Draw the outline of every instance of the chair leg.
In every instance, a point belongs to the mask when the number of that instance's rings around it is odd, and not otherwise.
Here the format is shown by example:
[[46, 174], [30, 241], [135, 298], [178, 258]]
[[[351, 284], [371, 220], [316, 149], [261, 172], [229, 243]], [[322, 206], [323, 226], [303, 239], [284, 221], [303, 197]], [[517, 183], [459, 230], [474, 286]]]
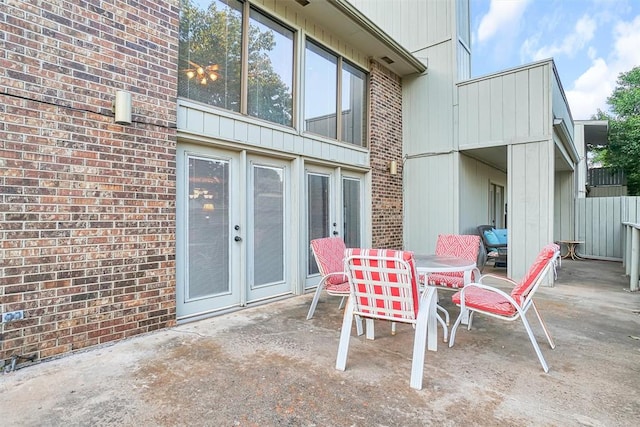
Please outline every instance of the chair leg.
[[[455, 339], [455, 335], [458, 327], [461, 324], [463, 315], [462, 310], [461, 312], [453, 326], [449, 337], [449, 348], [453, 347]], [[469, 323], [470, 325], [470, 320]]]
[[438, 305], [437, 304], [436, 308], [441, 311], [445, 311], [447, 320], [445, 321], [440, 315], [436, 313], [437, 317], [437, 320], [441, 325], [443, 329], [443, 340], [446, 344], [448, 341], [448, 326], [449, 322], [448, 317], [448, 312], [444, 309]]
[[543, 319], [533, 301], [531, 301], [531, 304], [534, 311], [541, 325], [551, 348], [554, 349], [555, 345], [554, 341], [549, 332]]
[[310, 308], [306, 319], [309, 320], [312, 318], [318, 302], [319, 298], [321, 292], [324, 287], [324, 283], [319, 283], [314, 294]]
[[[343, 371], [345, 370], [352, 325], [354, 314], [353, 315], [354, 305], [349, 299], [347, 302], [347, 307], [344, 312], [343, 320], [336, 362], [336, 369]], [[357, 319], [361, 322], [359, 315]]]
[[521, 318], [528, 335], [536, 353], [545, 373], [548, 373], [549, 368], [543, 356], [539, 346], [531, 328], [525, 316], [521, 314]]
[[340, 305], [339, 306], [339, 310], [343, 309], [344, 307], [344, 306], [347, 296], [343, 296], [341, 299]]
[[427, 336], [430, 327], [435, 328], [436, 326], [435, 320], [432, 320], [435, 313], [435, 302], [434, 297], [435, 289], [426, 292], [430, 292], [420, 302], [419, 310], [415, 329], [414, 344], [412, 359], [412, 368], [410, 382], [410, 387], [418, 390], [422, 389], [423, 374], [424, 370], [425, 348], [427, 341]]
[[438, 304], [437, 307], [437, 309], [445, 314], [445, 319], [447, 327], [449, 324], [450, 326], [450, 319], [448, 311], [443, 307]]

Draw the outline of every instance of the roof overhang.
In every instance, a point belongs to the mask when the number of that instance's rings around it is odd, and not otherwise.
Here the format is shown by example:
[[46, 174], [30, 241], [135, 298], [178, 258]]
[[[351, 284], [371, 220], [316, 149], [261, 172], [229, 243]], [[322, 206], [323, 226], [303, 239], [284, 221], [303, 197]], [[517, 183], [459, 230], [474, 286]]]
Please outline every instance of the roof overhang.
[[607, 120], [579, 120], [574, 122], [583, 126], [584, 132], [584, 141], [587, 146], [599, 146], [608, 145], [608, 136], [609, 124]]
[[346, 0], [296, 0], [291, 2], [291, 7], [298, 13], [340, 38], [359, 51], [375, 60], [401, 77], [426, 72], [427, 66], [388, 35], [361, 12]]

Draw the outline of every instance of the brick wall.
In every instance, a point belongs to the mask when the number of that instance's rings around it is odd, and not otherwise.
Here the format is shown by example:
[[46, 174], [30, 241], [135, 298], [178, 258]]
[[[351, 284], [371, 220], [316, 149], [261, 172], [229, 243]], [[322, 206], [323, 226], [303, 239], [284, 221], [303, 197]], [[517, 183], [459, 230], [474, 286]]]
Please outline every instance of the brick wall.
[[[372, 62], [370, 73], [370, 109], [371, 113], [370, 128], [370, 162], [372, 170], [372, 247], [399, 249], [403, 248], [402, 152], [402, 89], [400, 79], [379, 64]], [[398, 167], [397, 175], [391, 175], [388, 170], [388, 165], [391, 160], [396, 160]]]
[[[0, 4], [1, 41], [0, 62], [0, 307], [2, 311], [24, 310], [25, 319], [0, 325], [0, 361], [10, 361], [12, 356], [31, 356], [38, 360], [175, 324], [175, 130], [179, 0], [118, 1], [112, 0], [63, 1], [7, 0]], [[133, 100], [133, 124], [125, 126], [115, 125], [111, 105], [116, 90], [130, 90]]]

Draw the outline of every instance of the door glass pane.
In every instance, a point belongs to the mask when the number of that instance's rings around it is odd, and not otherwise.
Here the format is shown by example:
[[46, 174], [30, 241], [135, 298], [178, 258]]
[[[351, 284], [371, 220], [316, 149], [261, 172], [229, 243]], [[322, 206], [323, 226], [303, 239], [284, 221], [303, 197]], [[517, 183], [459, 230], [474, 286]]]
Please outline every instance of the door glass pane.
[[235, 0], [211, 0], [206, 2], [187, 0], [181, 0], [181, 7], [179, 37], [179, 56], [178, 95], [197, 101], [234, 111], [240, 111], [241, 79], [242, 23], [242, 2]]
[[253, 285], [258, 286], [270, 283], [279, 282], [284, 280], [284, 191], [284, 170], [280, 168], [263, 166], [253, 166], [253, 186], [254, 192], [253, 203], [254, 241], [253, 254], [254, 278]]
[[191, 157], [189, 162], [188, 257], [188, 276], [189, 280], [186, 298], [191, 299], [229, 292], [229, 259], [229, 162], [224, 161]]
[[[329, 236], [330, 215], [329, 206], [329, 176], [314, 174], [308, 174], [308, 187], [307, 191], [308, 197], [308, 231], [309, 241], [307, 247], [309, 247], [311, 240]], [[310, 248], [308, 258], [309, 259], [308, 274], [317, 274], [319, 271]]]
[[366, 116], [365, 112], [366, 104], [366, 74], [347, 63], [343, 63], [342, 76], [342, 105], [341, 109], [342, 119], [342, 127], [341, 140], [360, 146], [364, 146], [365, 138]]
[[291, 127], [292, 124], [293, 53], [293, 32], [255, 10], [251, 8], [250, 15], [250, 21], [248, 63], [248, 115]]
[[343, 181], [343, 211], [344, 223], [343, 232], [345, 245], [350, 248], [356, 248], [360, 247], [360, 228], [361, 220], [360, 185], [360, 181], [356, 179], [344, 178]]
[[305, 82], [304, 105], [305, 130], [317, 134], [333, 138], [337, 138], [337, 126], [336, 122], [337, 110], [337, 57], [307, 40], [305, 60]]

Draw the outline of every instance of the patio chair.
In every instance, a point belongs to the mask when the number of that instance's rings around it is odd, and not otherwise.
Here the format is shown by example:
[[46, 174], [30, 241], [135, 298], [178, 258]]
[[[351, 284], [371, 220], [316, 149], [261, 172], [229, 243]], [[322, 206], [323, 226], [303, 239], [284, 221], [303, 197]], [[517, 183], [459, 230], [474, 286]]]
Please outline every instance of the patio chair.
[[377, 318], [393, 322], [412, 324], [415, 329], [410, 386], [418, 390], [422, 389], [422, 383], [427, 332], [435, 330], [435, 288], [428, 287], [421, 293], [418, 289], [413, 252], [379, 249], [348, 249], [345, 253], [345, 266], [350, 286], [350, 294], [344, 314], [336, 363], [336, 369], [344, 371], [345, 369], [351, 331], [354, 317], [365, 318], [368, 326]]
[[483, 244], [485, 256], [480, 264], [479, 263], [481, 271], [488, 260], [493, 260], [494, 267], [507, 267], [507, 263], [508, 243], [506, 237], [506, 229], [500, 229], [500, 233], [496, 235], [496, 229], [491, 225], [479, 225], [477, 230]]
[[[542, 318], [533, 301], [533, 296], [543, 280], [553, 268], [555, 273], [555, 263], [560, 253], [560, 247], [554, 243], [544, 246], [527, 273], [523, 279], [518, 283], [511, 279], [491, 274], [483, 275], [477, 283], [469, 283], [461, 290], [452, 296], [452, 301], [461, 308], [461, 312], [452, 329], [449, 344], [451, 348], [454, 344], [456, 331], [461, 322], [465, 310], [469, 311], [468, 327], [470, 331], [474, 312], [480, 313], [495, 318], [507, 321], [522, 320], [523, 324], [540, 362], [546, 373], [549, 369], [526, 317], [527, 311], [532, 308], [540, 323], [551, 348], [555, 348], [555, 344]], [[482, 280], [488, 277], [496, 280], [502, 280], [514, 287], [509, 294], [497, 288], [482, 284]]]
[[307, 316], [307, 320], [312, 319], [321, 293], [324, 289], [328, 295], [342, 297], [339, 308], [340, 310], [343, 306], [345, 299], [349, 294], [349, 284], [346, 276], [344, 272], [344, 266], [343, 259], [346, 247], [342, 237], [328, 237], [311, 240], [310, 246], [320, 273], [322, 277], [317, 287]]
[[[447, 256], [463, 258], [474, 262], [478, 261], [480, 250], [480, 237], [475, 235], [440, 234], [437, 239], [435, 254], [439, 256]], [[421, 277], [422, 282], [429, 286], [435, 286], [440, 289], [444, 289], [454, 291], [461, 289], [464, 285], [464, 272], [438, 272], [429, 274], [425, 277]], [[444, 313], [446, 325], [449, 325], [449, 312], [438, 304], [437, 309]], [[472, 271], [471, 276], [472, 282], [480, 278], [480, 272], [477, 268]]]

